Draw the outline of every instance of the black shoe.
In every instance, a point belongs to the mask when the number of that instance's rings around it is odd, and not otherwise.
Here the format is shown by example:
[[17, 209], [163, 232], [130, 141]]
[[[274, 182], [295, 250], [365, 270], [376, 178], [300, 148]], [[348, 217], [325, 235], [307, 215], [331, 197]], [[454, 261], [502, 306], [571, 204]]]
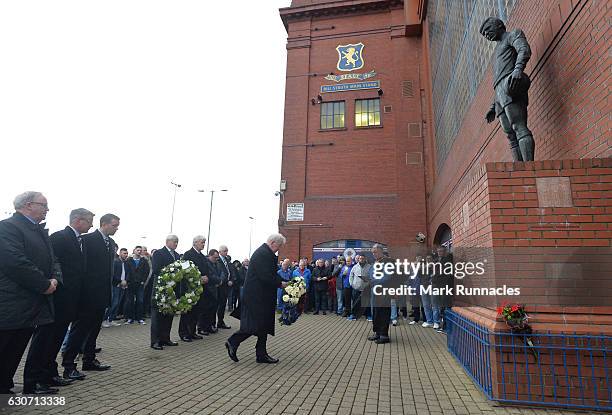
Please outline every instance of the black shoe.
[[390, 340], [388, 336], [380, 336], [379, 338], [374, 341], [377, 344], [381, 344], [390, 343]]
[[52, 386], [61, 387], [69, 385], [73, 383], [74, 379], [64, 379], [58, 376], [56, 376], [50, 379], [49, 385]]
[[64, 379], [77, 380], [83, 380], [87, 377], [84, 373], [80, 372], [75, 368], [75, 369], [64, 370], [63, 377]]
[[194, 340], [198, 340], [203, 339], [203, 337], [199, 335], [195, 334], [191, 336], [191, 339]]
[[323, 315], [327, 315], [327, 314], [324, 310], [322, 313]]
[[231, 326], [226, 325], [225, 323], [222, 323], [217, 325], [217, 328], [224, 329], [231, 329]]
[[314, 315], [319, 315], [319, 312], [317, 311], [312, 314]]
[[226, 341], [225, 344], [226, 350], [227, 348], [228, 355], [232, 361], [233, 360], [234, 362], [238, 362], [239, 360], [237, 356], [237, 349], [228, 341]]
[[102, 349], [101, 347], [97, 347], [96, 349], [95, 347], [95, 353], [99, 353], [103, 350]]
[[87, 371], [105, 371], [111, 369], [111, 366], [102, 364], [96, 359], [95, 359], [91, 362], [84, 362], [82, 368], [82, 370]]
[[49, 385], [40, 383], [36, 383], [36, 384], [26, 387], [24, 385], [23, 394], [46, 395], [52, 394], [56, 394], [60, 391], [59, 390], [55, 388], [51, 388]]
[[164, 349], [162, 345], [159, 343], [157, 342], [153, 344], [150, 347], [153, 349], [158, 350], [162, 350]]
[[181, 341], [186, 342], [192, 342], [192, 339], [189, 337], [181, 337], [181, 339], [180, 337]]
[[279, 359], [274, 358], [268, 355], [267, 355], [263, 357], [258, 357], [256, 358], [256, 362], [259, 363], [274, 364], [279, 362]]
[[178, 342], [168, 341], [164, 341], [159, 343], [162, 345], [165, 346], [178, 346]]
[[366, 339], [370, 341], [375, 341], [379, 339], [381, 337], [377, 334], [375, 334], [370, 336]]

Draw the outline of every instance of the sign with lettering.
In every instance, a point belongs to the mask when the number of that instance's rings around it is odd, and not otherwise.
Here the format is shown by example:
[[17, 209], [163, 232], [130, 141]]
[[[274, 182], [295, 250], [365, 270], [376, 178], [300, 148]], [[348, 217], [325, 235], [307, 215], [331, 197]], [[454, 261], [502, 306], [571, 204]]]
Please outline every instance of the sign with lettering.
[[304, 219], [304, 203], [287, 203], [287, 221], [303, 221]]
[[347, 83], [332, 85], [321, 85], [321, 93], [327, 93], [347, 91], [357, 90], [372, 89], [380, 89], [380, 81], [375, 81], [359, 82], [351, 83]]
[[358, 80], [362, 81], [373, 77], [378, 74], [373, 70], [366, 73], [350, 73], [339, 75], [335, 75], [331, 74], [327, 75], [324, 79], [331, 81], [339, 82], [345, 80]]

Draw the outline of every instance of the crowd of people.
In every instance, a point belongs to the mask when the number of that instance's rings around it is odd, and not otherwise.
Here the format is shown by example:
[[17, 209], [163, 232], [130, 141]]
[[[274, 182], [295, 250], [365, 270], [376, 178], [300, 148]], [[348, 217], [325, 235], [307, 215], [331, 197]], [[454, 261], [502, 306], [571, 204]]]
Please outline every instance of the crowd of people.
[[[393, 262], [378, 243], [371, 250], [372, 262], [366, 254], [317, 260], [311, 263], [305, 257], [296, 262], [286, 258], [277, 265], [277, 252], [285, 243], [284, 235], [274, 234], [253, 255], [251, 268], [248, 259], [232, 261], [226, 245], [203, 252], [207, 239], [199, 234], [192, 238], [192, 247], [183, 254], [177, 252], [179, 237], [169, 234], [162, 248], [149, 252], [145, 246], [134, 246], [131, 256], [127, 248], [119, 249], [112, 237], [119, 228], [121, 218], [111, 213], [101, 215], [98, 229], [92, 231], [95, 213], [83, 208], [70, 211], [68, 226], [50, 236], [43, 222], [49, 209], [46, 197], [38, 192], [24, 192], [14, 199], [15, 214], [0, 222], [0, 357], [0, 395], [13, 393], [13, 377], [29, 343], [24, 370], [24, 394], [55, 394], [62, 387], [86, 378], [84, 371], [104, 371], [112, 368], [97, 359], [97, 339], [101, 329], [126, 324], [146, 324], [145, 318], [150, 317], [150, 347], [156, 351], [179, 344], [170, 338], [174, 315], [162, 313], [157, 306], [154, 295], [159, 275], [166, 266], [180, 259], [192, 261], [199, 271], [204, 291], [190, 311], [181, 315], [178, 330], [180, 341], [191, 342], [218, 333], [219, 329], [231, 329], [224, 320], [227, 310], [240, 319], [241, 302], [244, 302], [240, 329], [225, 342], [230, 358], [237, 362], [236, 350], [239, 344], [251, 335], [257, 336], [257, 363], [278, 363], [266, 351], [266, 336], [274, 333], [274, 308], [282, 308], [282, 289], [292, 277], [301, 276], [306, 281], [307, 292], [298, 305], [301, 312], [325, 315], [329, 312], [353, 321], [363, 317], [372, 322], [373, 335], [367, 338], [380, 344], [389, 342], [389, 326], [398, 324], [400, 311], [409, 322], [443, 331], [446, 299], [438, 296], [382, 297], [372, 295], [377, 285], [389, 285], [395, 276], [386, 272], [382, 278], [373, 278], [374, 264]], [[449, 282], [445, 276], [423, 274], [407, 277], [406, 282], [411, 285], [445, 285]], [[427, 261], [452, 262], [452, 257], [443, 246], [427, 258]], [[61, 351], [62, 375], [57, 361]], [[80, 355], [81, 371], [76, 367]]]
[[[42, 193], [29, 191], [18, 195], [14, 201], [15, 212], [10, 218], [0, 221], [0, 356], [0, 394], [13, 394], [13, 378], [28, 345], [29, 349], [25, 360], [23, 392], [27, 394], [56, 394], [60, 388], [87, 377], [83, 371], [104, 371], [112, 368], [96, 358], [102, 350], [96, 344], [100, 329], [124, 324], [146, 324], [145, 319], [151, 317], [151, 348], [158, 350], [179, 344], [169, 339], [174, 316], [160, 313], [153, 298], [157, 277], [165, 266], [179, 259], [191, 260], [200, 271], [204, 292], [197, 304], [187, 313], [181, 315], [178, 329], [180, 340], [190, 342], [232, 327], [224, 322], [226, 305], [231, 311], [239, 305], [240, 292], [249, 266], [249, 260], [232, 261], [226, 245], [202, 254], [207, 239], [202, 236], [193, 237], [192, 248], [182, 255], [176, 252], [179, 237], [169, 234], [164, 247], [150, 252], [143, 246], [136, 246], [130, 256], [127, 248], [119, 249], [112, 237], [119, 228], [121, 218], [111, 213], [100, 216], [98, 229], [90, 232], [94, 222], [94, 213], [82, 208], [71, 210], [68, 224], [64, 229], [49, 235], [43, 222], [49, 209], [46, 197]], [[76, 368], [80, 357], [82, 372]], [[60, 375], [59, 354], [63, 370]]]
[[[310, 262], [306, 256], [298, 261], [291, 261], [288, 257], [279, 264], [278, 275], [285, 281], [289, 281], [292, 277], [299, 276], [305, 278], [307, 293], [299, 304], [301, 311], [315, 315], [330, 313], [354, 321], [363, 317], [373, 323], [376, 308], [387, 308], [385, 303], [377, 304], [372, 290], [375, 285], [382, 283], [373, 277], [373, 262], [391, 262], [382, 245], [375, 245], [371, 251], [373, 260], [364, 252], [353, 257], [339, 255], [330, 259], [320, 259]], [[445, 287], [452, 283], [452, 278], [445, 274], [428, 273], [420, 271], [415, 275], [406, 275], [400, 281], [413, 288], [415, 295], [397, 296], [388, 299], [389, 317], [388, 324], [395, 326], [399, 324], [400, 316], [411, 325], [421, 324], [423, 328], [432, 328], [444, 334], [444, 310], [450, 306], [450, 297], [441, 295], [429, 294], [421, 295], [421, 286]], [[431, 264], [437, 262], [445, 263], [453, 260], [446, 246], [441, 246], [424, 257], [418, 256], [412, 260]], [[282, 310], [282, 289], [278, 289], [277, 298], [277, 312]], [[383, 330], [385, 335], [378, 339], [373, 339], [378, 343], [385, 343], [389, 341], [387, 330]]]

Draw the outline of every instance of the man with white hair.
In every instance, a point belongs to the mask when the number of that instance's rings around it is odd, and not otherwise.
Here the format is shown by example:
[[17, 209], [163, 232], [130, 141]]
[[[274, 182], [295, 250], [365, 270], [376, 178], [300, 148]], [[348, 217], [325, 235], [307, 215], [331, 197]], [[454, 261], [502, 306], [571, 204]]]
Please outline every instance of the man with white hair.
[[[47, 199], [39, 192], [28, 191], [19, 195], [14, 200], [15, 213], [10, 218], [0, 221], [0, 384], [0, 394], [12, 394], [13, 378], [35, 327], [51, 324], [54, 320], [54, 311], [52, 297], [61, 279], [54, 266], [53, 254], [46, 229], [40, 223], [45, 219], [48, 209]], [[28, 393], [43, 394], [57, 393], [58, 389], [51, 388], [48, 384], [37, 383], [29, 386]]]
[[288, 283], [283, 281], [277, 273], [277, 267], [278, 259], [276, 253], [286, 242], [286, 238], [280, 234], [273, 234], [252, 255], [246, 277], [240, 309], [240, 329], [236, 332], [226, 341], [225, 345], [231, 360], [238, 362], [237, 349], [242, 342], [252, 335], [257, 336], [256, 351], [256, 362], [261, 363], [277, 363], [278, 360], [268, 355], [266, 346], [268, 334], [274, 335], [275, 321], [276, 290], [279, 286], [286, 287]]
[[152, 275], [153, 280], [152, 299], [151, 334], [151, 348], [158, 350], [163, 350], [163, 346], [178, 346], [178, 343], [171, 341], [170, 336], [174, 315], [170, 314], [164, 314], [160, 312], [155, 302], [155, 295], [157, 278], [164, 267], [180, 259], [181, 255], [176, 252], [179, 240], [176, 235], [171, 234], [166, 237], [166, 242], [164, 247], [156, 250], [152, 257], [153, 270]]
[[[203, 291], [199, 301], [194, 305], [190, 311], [181, 315], [179, 326], [179, 336], [183, 342], [190, 342], [193, 340], [198, 340], [204, 338], [196, 333], [196, 324], [203, 310], [206, 299], [205, 291]], [[198, 268], [201, 276], [201, 282], [205, 290], [209, 281], [208, 263], [204, 254], [201, 254], [207, 240], [203, 235], [198, 235], [193, 238], [193, 244], [192, 248], [184, 253], [183, 260], [190, 261]]]

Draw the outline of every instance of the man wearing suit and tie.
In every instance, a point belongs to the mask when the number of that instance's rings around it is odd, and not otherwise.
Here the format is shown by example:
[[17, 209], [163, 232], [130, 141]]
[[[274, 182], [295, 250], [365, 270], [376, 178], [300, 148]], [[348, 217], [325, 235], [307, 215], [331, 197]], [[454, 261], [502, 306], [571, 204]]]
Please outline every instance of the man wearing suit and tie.
[[[179, 331], [180, 339], [186, 342], [190, 342], [194, 340], [202, 339], [202, 336], [196, 334], [196, 325], [199, 317], [204, 309], [206, 301], [210, 301], [205, 292], [203, 292], [199, 300], [188, 313], [182, 314], [180, 318]], [[208, 262], [205, 255], [201, 252], [204, 248], [206, 240], [201, 234], [193, 238], [193, 244], [192, 248], [184, 253], [182, 259], [193, 262], [200, 272], [202, 285], [205, 289], [209, 280]]]
[[[48, 211], [47, 199], [39, 192], [28, 191], [19, 195], [14, 200], [15, 213], [10, 218], [0, 221], [0, 394], [13, 394], [13, 378], [35, 327], [52, 324], [54, 313], [52, 296], [61, 280], [55, 269], [52, 248], [46, 231], [41, 223], [45, 218]], [[48, 385], [37, 383], [28, 387], [27, 393], [46, 394], [57, 393], [58, 389], [52, 388]]]
[[208, 275], [208, 283], [204, 286], [204, 290], [202, 295], [205, 299], [202, 308], [198, 321], [198, 334], [205, 335], [213, 334], [219, 331], [214, 327], [217, 313], [218, 295], [218, 287], [221, 282], [220, 274], [221, 272], [219, 261], [219, 252], [215, 249], [210, 249], [206, 260]]
[[176, 251], [179, 240], [177, 236], [172, 234], [167, 236], [166, 241], [166, 246], [155, 251], [152, 258], [152, 271], [153, 285], [152, 294], [151, 339], [151, 348], [158, 350], [163, 350], [163, 346], [176, 346], [179, 344], [170, 340], [170, 334], [174, 315], [170, 314], [164, 314], [159, 311], [155, 302], [155, 295], [157, 283], [157, 278], [164, 267], [180, 259], [180, 255]]
[[111, 278], [113, 270], [114, 254], [117, 247], [111, 236], [115, 234], [120, 224], [120, 218], [111, 213], [103, 215], [100, 219], [100, 228], [93, 232], [82, 236], [83, 248], [85, 253], [86, 267], [85, 277], [83, 281], [77, 319], [72, 325], [62, 363], [64, 370], [64, 378], [73, 378], [77, 379], [82, 376], [76, 369], [75, 358], [83, 350], [82, 369], [86, 371], [102, 371], [110, 369], [109, 365], [100, 364], [95, 355], [96, 341], [103, 321], [106, 308], [110, 306], [111, 296]]
[[236, 272], [228, 255], [228, 247], [222, 244], [219, 248], [219, 258], [221, 274], [221, 283], [218, 288], [218, 297], [217, 320], [217, 328], [224, 329], [231, 329], [231, 327], [225, 324], [224, 320], [225, 310], [229, 293], [232, 288], [234, 281]]
[[80, 208], [71, 211], [69, 218], [69, 224], [66, 228], [51, 235], [49, 239], [52, 245], [55, 257], [61, 267], [62, 275], [62, 280], [53, 296], [55, 311], [55, 322], [49, 325], [40, 326], [35, 329], [28, 355], [26, 368], [28, 367], [24, 375], [24, 384], [28, 390], [37, 383], [47, 384], [53, 386], [64, 386], [69, 384], [75, 379], [84, 379], [84, 374], [67, 379], [63, 379], [59, 375], [56, 358], [68, 329], [69, 324], [77, 318], [77, 308], [86, 267], [81, 234], [87, 233], [92, 226], [94, 214], [86, 209]]

